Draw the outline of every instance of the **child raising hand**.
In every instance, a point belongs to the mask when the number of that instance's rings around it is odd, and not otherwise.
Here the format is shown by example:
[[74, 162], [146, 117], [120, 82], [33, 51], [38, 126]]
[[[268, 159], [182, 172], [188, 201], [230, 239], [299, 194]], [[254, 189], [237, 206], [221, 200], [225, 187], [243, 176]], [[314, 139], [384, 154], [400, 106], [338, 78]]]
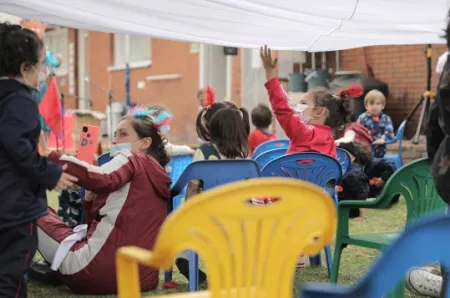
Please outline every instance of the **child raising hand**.
[[269, 98], [272, 108], [277, 119], [290, 141], [289, 147], [286, 153], [307, 152], [316, 152], [325, 154], [336, 158], [336, 148], [333, 136], [333, 129], [343, 129], [350, 120], [352, 112], [352, 99], [348, 92], [342, 92], [339, 96], [333, 95], [324, 88], [318, 88], [308, 91], [299, 103], [292, 109], [289, 105], [289, 100], [287, 94], [278, 80], [276, 74], [277, 59], [272, 58], [271, 49], [266, 46], [260, 48], [260, 54], [265, 71], [267, 81], [265, 86], [269, 94]]

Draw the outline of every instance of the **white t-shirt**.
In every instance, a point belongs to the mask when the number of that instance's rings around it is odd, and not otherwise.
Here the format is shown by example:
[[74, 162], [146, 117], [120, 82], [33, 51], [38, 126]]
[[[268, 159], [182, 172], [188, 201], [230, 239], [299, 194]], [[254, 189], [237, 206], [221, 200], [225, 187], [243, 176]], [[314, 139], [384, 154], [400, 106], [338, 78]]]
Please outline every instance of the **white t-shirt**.
[[449, 52], [447, 51], [441, 55], [438, 59], [436, 66], [436, 72], [440, 74], [442, 73], [445, 63], [446, 63]]

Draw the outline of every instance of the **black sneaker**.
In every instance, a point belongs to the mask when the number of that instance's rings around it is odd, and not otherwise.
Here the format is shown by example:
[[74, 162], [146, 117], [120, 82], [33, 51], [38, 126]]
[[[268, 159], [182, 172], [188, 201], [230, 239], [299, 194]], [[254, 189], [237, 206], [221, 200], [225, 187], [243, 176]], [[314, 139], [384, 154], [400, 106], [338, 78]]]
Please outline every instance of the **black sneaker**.
[[55, 272], [51, 270], [50, 266], [47, 262], [43, 261], [38, 261], [40, 262], [32, 262], [28, 273], [28, 278], [31, 280], [37, 281], [46, 284], [48, 284], [53, 286], [57, 286], [62, 284], [62, 283], [58, 278]]
[[[189, 263], [187, 259], [181, 258], [177, 258], [175, 262], [176, 265], [181, 274], [189, 281]], [[207, 279], [207, 274], [200, 269], [199, 270], [199, 284], [204, 284]]]

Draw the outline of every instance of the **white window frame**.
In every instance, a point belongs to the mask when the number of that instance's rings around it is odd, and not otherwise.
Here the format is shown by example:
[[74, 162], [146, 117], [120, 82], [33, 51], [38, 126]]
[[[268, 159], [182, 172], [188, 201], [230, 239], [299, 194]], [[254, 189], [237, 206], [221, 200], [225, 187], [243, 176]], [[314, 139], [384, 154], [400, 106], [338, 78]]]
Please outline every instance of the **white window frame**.
[[[117, 61], [119, 57], [117, 57], [120, 53], [118, 43], [122, 41], [119, 39], [122, 35], [114, 34], [113, 47], [113, 66], [108, 67], [108, 71], [120, 71], [126, 69], [126, 61]], [[149, 45], [149, 49], [148, 58], [140, 61], [135, 61], [129, 62], [130, 69], [143, 68], [149, 67], [152, 65], [151, 54], [152, 56], [151, 38], [148, 38]], [[125, 57], [130, 57], [130, 35], [124, 35], [125, 39]]]
[[[69, 69], [68, 59], [69, 53], [69, 32], [68, 28], [58, 28], [45, 33], [46, 44], [51, 51], [52, 51], [54, 55], [61, 54], [63, 58], [62, 62], [60, 66], [54, 69], [55, 75], [58, 76], [67, 76]], [[53, 47], [51, 42], [49, 42], [49, 39], [55, 39], [60, 40], [56, 42], [63, 44], [63, 51], [58, 51]]]

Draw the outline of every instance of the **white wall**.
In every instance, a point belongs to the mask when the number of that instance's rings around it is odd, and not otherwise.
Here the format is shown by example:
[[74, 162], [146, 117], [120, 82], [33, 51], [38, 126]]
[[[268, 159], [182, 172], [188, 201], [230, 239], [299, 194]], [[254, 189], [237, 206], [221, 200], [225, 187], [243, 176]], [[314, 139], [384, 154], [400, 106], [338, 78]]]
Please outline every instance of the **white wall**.
[[206, 87], [206, 85], [210, 85], [215, 88], [216, 92], [216, 100], [221, 101], [225, 98], [226, 94], [226, 57], [222, 46], [207, 45], [205, 44], [201, 46], [201, 52], [200, 59], [204, 59], [200, 65], [201, 69], [200, 72], [202, 72], [201, 77], [200, 87]]
[[[263, 84], [266, 82], [264, 70], [259, 60], [259, 50], [245, 49], [240, 49], [242, 56], [242, 80], [241, 84], [242, 88], [242, 102], [244, 107], [251, 113], [251, 110], [260, 103], [264, 103], [270, 107], [267, 91]], [[277, 123], [276, 132], [279, 137], [286, 137], [283, 131]]]

